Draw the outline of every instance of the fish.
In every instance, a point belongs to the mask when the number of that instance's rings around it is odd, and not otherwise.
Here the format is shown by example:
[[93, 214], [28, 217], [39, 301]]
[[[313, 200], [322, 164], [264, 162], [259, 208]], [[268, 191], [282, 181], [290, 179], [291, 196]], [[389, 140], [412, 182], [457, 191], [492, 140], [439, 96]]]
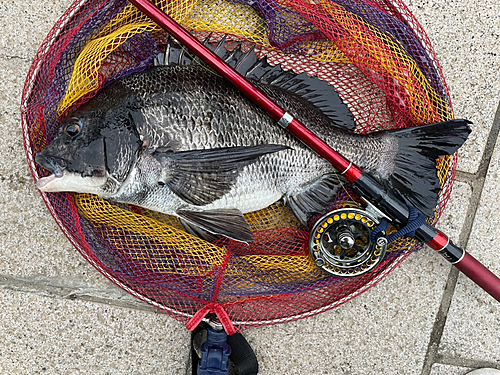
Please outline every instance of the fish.
[[[51, 174], [35, 182], [41, 192], [71, 192], [95, 194], [109, 201], [130, 204], [177, 217], [187, 232], [209, 241], [224, 237], [247, 243], [255, 238], [243, 214], [262, 209], [280, 200], [284, 201], [304, 226], [312, 216], [324, 212], [342, 187], [349, 183], [333, 170], [330, 163], [316, 154], [280, 126], [232, 85], [170, 39], [154, 67], [120, 78], [101, 89], [93, 98], [70, 113], [62, 120], [54, 138], [35, 158], [35, 162]], [[427, 216], [433, 216], [440, 188], [436, 170], [436, 160], [446, 155], [451, 155], [464, 143], [471, 131], [468, 120], [457, 120], [396, 130], [380, 131], [365, 135], [355, 134], [356, 120], [335, 89], [326, 82], [305, 73], [296, 73], [257, 57], [254, 49], [244, 50], [240, 44], [232, 49], [226, 48], [225, 39], [216, 45], [204, 43], [269, 97], [333, 148], [369, 174], [403, 200]]]

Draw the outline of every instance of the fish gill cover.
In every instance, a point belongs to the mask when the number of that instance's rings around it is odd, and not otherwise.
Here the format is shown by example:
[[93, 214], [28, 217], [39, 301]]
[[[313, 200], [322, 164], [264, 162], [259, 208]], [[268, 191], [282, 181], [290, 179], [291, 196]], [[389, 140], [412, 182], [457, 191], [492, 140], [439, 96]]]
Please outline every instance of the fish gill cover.
[[[212, 244], [186, 233], [175, 218], [129, 205], [113, 204], [94, 195], [63, 193], [42, 193], [46, 205], [69, 240], [90, 263], [112, 281], [133, 295], [153, 305], [191, 328], [208, 313], [215, 313], [230, 333], [251, 327], [288, 321], [310, 316], [335, 307], [360, 294], [379, 281], [421, 245], [413, 240], [401, 239], [389, 245], [387, 257], [374, 271], [355, 278], [339, 278], [325, 273], [313, 264], [307, 246], [309, 233], [282, 203], [276, 203], [265, 209], [244, 215], [256, 238], [249, 245], [224, 238]], [[217, 0], [156, 0], [156, 4], [199, 39], [215, 45], [226, 35], [225, 46], [228, 50], [240, 44], [247, 50], [254, 46], [257, 55], [296, 73], [315, 75], [333, 86], [354, 117], [357, 133], [363, 134], [381, 130], [404, 128], [449, 120], [453, 115], [448, 91], [436, 56], [423, 29], [401, 1], [308, 0]], [[23, 132], [27, 157], [33, 176], [37, 180], [48, 173], [34, 163], [34, 157], [55, 137], [60, 120], [73, 109], [95, 96], [98, 90], [123, 76], [150, 68], [160, 58], [169, 36], [125, 0], [78, 0], [70, 7], [51, 30], [37, 54], [27, 77], [22, 99]], [[436, 223], [448, 200], [455, 175], [456, 156], [439, 159], [437, 167], [442, 189], [431, 223]], [[341, 207], [354, 198], [351, 190], [343, 189], [330, 207]]]

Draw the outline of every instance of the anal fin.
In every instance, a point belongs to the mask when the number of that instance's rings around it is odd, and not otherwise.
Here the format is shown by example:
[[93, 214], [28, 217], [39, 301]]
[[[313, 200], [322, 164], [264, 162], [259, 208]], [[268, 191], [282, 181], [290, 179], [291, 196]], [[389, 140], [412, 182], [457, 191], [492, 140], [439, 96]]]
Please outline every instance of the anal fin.
[[190, 222], [179, 217], [178, 219], [185, 231], [190, 234], [211, 243], [214, 243], [223, 237], [224, 236], [214, 234]]
[[248, 224], [239, 210], [235, 209], [217, 209], [213, 210], [197, 211], [180, 210], [175, 213], [181, 220], [188, 232], [208, 241], [214, 241], [220, 236], [227, 237], [240, 242], [250, 242], [255, 239]]

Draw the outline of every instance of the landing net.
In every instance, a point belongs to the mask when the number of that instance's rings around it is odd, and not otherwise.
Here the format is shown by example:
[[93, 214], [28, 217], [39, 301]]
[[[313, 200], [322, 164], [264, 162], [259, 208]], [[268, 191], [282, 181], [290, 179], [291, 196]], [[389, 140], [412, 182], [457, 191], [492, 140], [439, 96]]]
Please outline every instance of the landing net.
[[[326, 274], [312, 263], [307, 246], [309, 233], [281, 202], [246, 216], [257, 240], [248, 245], [225, 239], [212, 244], [185, 233], [175, 218], [131, 206], [113, 204], [93, 195], [62, 193], [41, 194], [49, 210], [70, 241], [91, 264], [117, 285], [192, 328], [207, 314], [215, 314], [229, 333], [251, 327], [296, 320], [336, 307], [365, 291], [385, 276], [421, 245], [412, 240], [402, 239], [390, 245], [385, 261], [372, 272], [356, 278], [340, 278]], [[335, 88], [354, 116], [358, 133], [415, 126], [449, 120], [453, 115], [448, 91], [436, 55], [423, 29], [402, 1], [304, 0], [177, 0], [167, 1], [157, 0], [156, 4], [202, 41], [209, 37], [215, 43], [227, 34], [226, 47], [240, 43], [252, 46], [270, 62], [299, 73], [306, 72], [328, 82]], [[121, 77], [151, 67], [169, 36], [125, 0], [82, 0], [72, 4], [49, 33], [37, 54], [27, 77], [22, 99], [23, 134], [28, 161], [35, 179], [45, 176], [46, 172], [34, 163], [34, 157], [55, 137], [59, 122], [69, 110], [89, 100], [100, 88]], [[436, 223], [449, 198], [456, 168], [456, 157], [444, 157], [437, 164], [442, 190], [432, 223]], [[342, 207], [354, 194], [348, 190], [340, 192], [331, 208]]]

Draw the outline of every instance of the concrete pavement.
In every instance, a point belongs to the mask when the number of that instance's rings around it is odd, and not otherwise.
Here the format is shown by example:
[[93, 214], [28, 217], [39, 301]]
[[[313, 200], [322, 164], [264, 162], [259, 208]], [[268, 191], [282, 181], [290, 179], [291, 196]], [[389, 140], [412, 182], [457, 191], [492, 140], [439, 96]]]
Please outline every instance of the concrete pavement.
[[[0, 0], [0, 200], [0, 374], [187, 374], [189, 334], [182, 324], [155, 311], [117, 288], [85, 262], [63, 235], [46, 209], [34, 185], [26, 163], [23, 149], [19, 105], [23, 84], [36, 51], [52, 26], [70, 4], [67, 0], [17, 2]], [[378, 285], [346, 304], [315, 317], [291, 323], [249, 330], [244, 333], [258, 356], [262, 374], [350, 374], [354, 375], [375, 374], [461, 375], [479, 367], [500, 368], [500, 305], [427, 247], [410, 257]], [[441, 229], [499, 276], [500, 272], [499, 252], [500, 222], [498, 212], [500, 196], [500, 144], [497, 140], [500, 128], [500, 4], [495, 0], [462, 1], [454, 0], [416, 0], [406, 2], [430, 37], [443, 69], [452, 97], [456, 117], [473, 120], [473, 133], [461, 151], [456, 184], [448, 207], [439, 224]]]

